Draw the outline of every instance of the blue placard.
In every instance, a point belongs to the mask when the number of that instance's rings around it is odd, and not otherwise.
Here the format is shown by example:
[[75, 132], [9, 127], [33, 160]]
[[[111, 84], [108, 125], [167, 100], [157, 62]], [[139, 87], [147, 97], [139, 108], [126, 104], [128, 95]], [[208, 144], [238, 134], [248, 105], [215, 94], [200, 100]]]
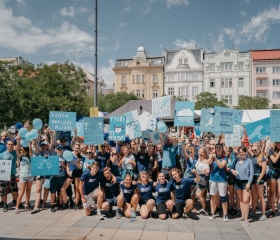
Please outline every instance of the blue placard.
[[266, 118], [261, 120], [246, 124], [244, 127], [245, 127], [246, 133], [248, 137], [249, 142], [251, 143], [258, 142], [265, 139], [265, 138], [270, 136], [270, 118]]
[[224, 133], [233, 133], [233, 126], [236, 125], [240, 125], [242, 120], [243, 112], [243, 111], [233, 109], [229, 108], [219, 107], [215, 107], [214, 110], [215, 114], [217, 117], [217, 121], [214, 121], [214, 126], [215, 132], [217, 132], [221, 134]]
[[125, 141], [126, 129], [126, 117], [124, 116], [113, 116], [115, 117], [110, 117], [109, 124], [109, 140], [114, 141]]
[[200, 128], [200, 123], [194, 123], [194, 126], [195, 136], [200, 136], [201, 133]]
[[157, 99], [152, 99], [152, 116], [155, 118], [169, 116], [171, 116], [171, 97], [169, 96], [163, 96], [165, 97], [155, 98]]
[[217, 117], [214, 109], [213, 108], [207, 109], [203, 108], [201, 109], [200, 126], [200, 131], [205, 132], [214, 132], [217, 130], [214, 128], [214, 124], [216, 120], [217, 122]]
[[174, 122], [174, 126], [194, 126], [194, 108], [195, 104], [194, 102], [182, 101], [176, 101], [175, 105]]
[[[77, 132], [77, 136], [81, 137], [84, 136], [84, 128], [83, 123], [84, 125], [83, 121], [84, 120], [76, 122], [76, 125], [75, 125]], [[71, 136], [75, 135], [74, 134], [74, 131], [71, 131]]]
[[273, 142], [280, 142], [280, 110], [271, 110], [270, 113], [270, 140]]
[[141, 137], [142, 135], [141, 127], [138, 118], [138, 114], [137, 110], [135, 110], [130, 112], [124, 113], [124, 115], [126, 118], [126, 132], [129, 136], [130, 139]]
[[57, 131], [72, 131], [75, 126], [76, 122], [76, 112], [66, 112], [50, 111], [49, 116], [49, 126], [52, 130]]
[[94, 144], [92, 145], [103, 144], [104, 142], [104, 129], [103, 118], [101, 117], [84, 117], [84, 144], [89, 145]]
[[58, 175], [59, 173], [59, 157], [57, 156], [50, 156], [46, 157], [42, 156], [37, 156], [39, 157], [31, 157], [31, 175], [34, 176], [41, 176]]

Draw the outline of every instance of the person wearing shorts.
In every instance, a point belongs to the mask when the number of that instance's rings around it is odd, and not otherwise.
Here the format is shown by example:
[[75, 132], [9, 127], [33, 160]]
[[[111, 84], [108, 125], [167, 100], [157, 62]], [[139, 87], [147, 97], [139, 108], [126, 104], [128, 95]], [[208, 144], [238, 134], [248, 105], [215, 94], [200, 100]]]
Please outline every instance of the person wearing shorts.
[[87, 170], [82, 174], [80, 183], [79, 188], [81, 193], [81, 197], [84, 209], [87, 216], [91, 215], [92, 211], [92, 206], [94, 202], [93, 198], [97, 198], [97, 215], [100, 220], [104, 219], [102, 214], [101, 213], [101, 208], [104, 197], [103, 191], [99, 188], [99, 184], [102, 180], [103, 176], [103, 174], [99, 172], [99, 163], [95, 161], [92, 165], [91, 170]]
[[158, 215], [161, 220], [165, 220], [167, 218], [167, 214], [168, 212], [171, 214], [174, 202], [171, 199], [171, 183], [166, 180], [165, 178], [165, 174], [160, 172], [158, 174], [158, 181], [159, 182], [155, 183], [154, 190], [157, 194], [156, 202], [155, 202]]
[[213, 152], [209, 155], [208, 164], [212, 166], [210, 174], [209, 189], [211, 197], [210, 201], [211, 211], [211, 215], [208, 220], [214, 220], [216, 216], [215, 213], [217, 208], [217, 204], [219, 201], [218, 197], [220, 197], [220, 201], [222, 202], [223, 214], [223, 220], [224, 222], [228, 222], [227, 210], [228, 207], [226, 193], [227, 195], [227, 179], [226, 170], [227, 162], [228, 158], [225, 156], [223, 148], [223, 144], [219, 143], [218, 142], [215, 146], [215, 152]]
[[172, 177], [171, 181], [170, 179], [171, 185], [171, 190], [174, 194], [175, 202], [174, 208], [172, 213], [172, 217], [173, 219], [177, 219], [179, 217], [184, 213], [184, 217], [187, 217], [187, 213], [189, 213], [193, 208], [194, 203], [192, 199], [191, 198], [191, 186], [196, 185], [196, 183], [200, 181], [200, 178], [195, 169], [191, 171], [195, 174], [196, 178], [183, 178], [183, 179], [179, 176], [182, 174], [180, 170], [176, 168], [173, 168], [170, 172], [170, 177]]

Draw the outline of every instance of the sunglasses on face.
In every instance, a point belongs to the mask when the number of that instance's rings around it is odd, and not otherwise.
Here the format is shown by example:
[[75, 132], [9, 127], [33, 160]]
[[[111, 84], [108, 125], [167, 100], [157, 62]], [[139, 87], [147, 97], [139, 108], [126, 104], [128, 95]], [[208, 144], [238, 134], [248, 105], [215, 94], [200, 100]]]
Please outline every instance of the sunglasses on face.
[[91, 154], [93, 152], [86, 152], [86, 154]]

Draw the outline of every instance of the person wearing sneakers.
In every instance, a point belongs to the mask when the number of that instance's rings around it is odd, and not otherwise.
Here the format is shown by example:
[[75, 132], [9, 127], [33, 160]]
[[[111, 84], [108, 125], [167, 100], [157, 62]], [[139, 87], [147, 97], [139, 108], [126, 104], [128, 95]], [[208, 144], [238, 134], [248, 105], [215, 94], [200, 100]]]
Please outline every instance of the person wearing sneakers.
[[237, 164], [233, 164], [233, 166], [231, 169], [232, 174], [236, 177], [235, 182], [235, 187], [237, 194], [238, 199], [239, 197], [242, 217], [237, 220], [240, 221], [245, 221], [245, 223], [248, 227], [250, 225], [248, 220], [249, 208], [249, 203], [251, 191], [251, 185], [253, 180], [254, 172], [253, 164], [251, 160], [246, 155], [247, 149], [244, 145], [238, 148]]
[[102, 204], [102, 209], [105, 210], [109, 210], [108, 213], [108, 214], [112, 214], [113, 213], [112, 208], [117, 205], [117, 197], [120, 193], [120, 182], [122, 182], [123, 181], [121, 177], [116, 177], [111, 173], [111, 169], [109, 167], [105, 167], [102, 172], [103, 172], [104, 177], [101, 181], [101, 188], [105, 196], [105, 200]]
[[172, 213], [172, 218], [176, 219], [177, 218], [183, 214], [184, 217], [187, 217], [187, 213], [191, 211], [193, 208], [194, 203], [192, 199], [191, 198], [191, 186], [196, 185], [196, 183], [200, 181], [200, 177], [197, 173], [195, 169], [191, 171], [195, 174], [196, 178], [181, 178], [182, 173], [179, 169], [175, 168], [174, 168], [170, 170], [170, 177], [172, 177], [171, 181], [170, 179], [171, 185], [171, 191], [173, 191], [173, 201], [175, 202], [174, 209]]
[[218, 197], [220, 197], [220, 201], [222, 202], [223, 216], [223, 220], [224, 222], [228, 222], [227, 210], [228, 209], [227, 198], [226, 196], [227, 192], [227, 179], [226, 170], [227, 162], [228, 158], [225, 156], [223, 148], [223, 144], [219, 143], [218, 142], [215, 146], [215, 153], [213, 150], [209, 156], [208, 163], [211, 167], [209, 184], [210, 196], [211, 196], [210, 203], [211, 211], [211, 215], [208, 220], [214, 220], [216, 216], [215, 214], [217, 207]]
[[103, 178], [103, 174], [99, 171], [99, 164], [98, 162], [94, 162], [91, 167], [91, 170], [86, 170], [81, 176], [79, 187], [79, 188], [84, 209], [87, 216], [90, 216], [92, 212], [92, 206], [94, 203], [93, 197], [97, 198], [97, 215], [100, 220], [104, 219], [102, 214], [101, 213], [101, 208], [104, 197], [103, 191], [99, 188], [99, 184]]
[[[17, 200], [15, 211], [16, 214], [19, 214], [19, 206], [22, 200], [24, 193], [26, 193], [26, 203], [25, 210], [27, 211], [31, 210], [31, 207], [29, 203], [31, 192], [32, 185], [35, 178], [31, 176], [31, 158], [33, 154], [32, 151], [31, 144], [29, 141], [29, 147], [25, 147], [21, 148], [20, 145], [21, 138], [17, 135], [16, 142], [17, 140], [16, 153], [18, 158], [20, 162], [20, 170], [19, 174], [20, 176], [20, 193]], [[38, 154], [39, 150], [38, 148], [38, 144], [35, 145], [36, 153], [34, 154]]]
[[136, 220], [136, 210], [139, 200], [139, 191], [136, 185], [132, 184], [132, 179], [131, 174], [127, 173], [124, 178], [123, 184], [120, 185], [120, 193], [118, 197], [117, 198], [117, 204], [116, 217], [117, 219], [121, 218], [121, 217], [120, 211], [122, 207], [124, 212], [125, 217], [130, 218], [131, 218], [132, 221]]

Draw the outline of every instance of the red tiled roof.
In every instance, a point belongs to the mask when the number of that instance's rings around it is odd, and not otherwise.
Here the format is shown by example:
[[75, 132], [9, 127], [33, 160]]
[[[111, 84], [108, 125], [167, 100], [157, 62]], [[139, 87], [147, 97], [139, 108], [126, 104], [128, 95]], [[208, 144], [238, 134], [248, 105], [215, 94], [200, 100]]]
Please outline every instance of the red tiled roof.
[[280, 49], [276, 49], [274, 50], [251, 50], [251, 55], [253, 60], [271, 60], [280, 59]]

